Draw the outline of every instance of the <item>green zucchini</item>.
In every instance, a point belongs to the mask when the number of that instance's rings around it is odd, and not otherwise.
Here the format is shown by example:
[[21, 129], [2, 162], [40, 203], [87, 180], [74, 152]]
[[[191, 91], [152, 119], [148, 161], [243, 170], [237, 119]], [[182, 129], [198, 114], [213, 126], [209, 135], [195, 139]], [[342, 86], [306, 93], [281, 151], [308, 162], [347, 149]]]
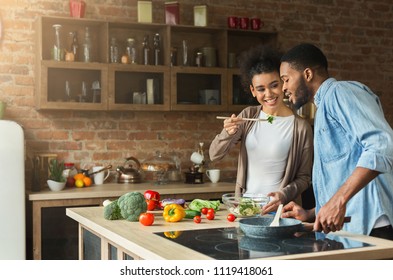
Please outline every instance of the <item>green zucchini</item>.
[[192, 219], [196, 216], [200, 216], [201, 214], [201, 212], [193, 210], [187, 209], [185, 210], [186, 216], [184, 217], [188, 219]]

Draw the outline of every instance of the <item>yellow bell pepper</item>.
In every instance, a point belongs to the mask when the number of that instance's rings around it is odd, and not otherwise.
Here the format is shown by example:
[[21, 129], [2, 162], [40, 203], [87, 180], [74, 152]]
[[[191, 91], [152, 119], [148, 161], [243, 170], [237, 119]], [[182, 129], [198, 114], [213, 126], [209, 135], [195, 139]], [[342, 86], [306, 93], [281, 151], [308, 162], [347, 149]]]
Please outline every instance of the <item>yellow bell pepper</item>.
[[169, 204], [164, 207], [163, 214], [165, 221], [170, 222], [176, 222], [180, 221], [184, 218], [186, 214], [185, 210], [181, 205], [177, 204]]
[[172, 239], [176, 239], [178, 237], [182, 234], [182, 231], [166, 231], [168, 232], [164, 232], [164, 235], [168, 238]]

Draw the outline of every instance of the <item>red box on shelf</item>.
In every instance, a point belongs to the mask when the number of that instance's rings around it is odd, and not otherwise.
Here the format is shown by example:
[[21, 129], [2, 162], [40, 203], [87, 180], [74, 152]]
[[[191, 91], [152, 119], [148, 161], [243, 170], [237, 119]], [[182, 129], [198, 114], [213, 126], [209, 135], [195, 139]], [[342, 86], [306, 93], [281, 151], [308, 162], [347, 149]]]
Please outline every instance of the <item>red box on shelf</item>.
[[166, 24], [175, 25], [179, 24], [179, 2], [177, 1], [174, 1], [170, 2], [165, 2], [165, 18]]

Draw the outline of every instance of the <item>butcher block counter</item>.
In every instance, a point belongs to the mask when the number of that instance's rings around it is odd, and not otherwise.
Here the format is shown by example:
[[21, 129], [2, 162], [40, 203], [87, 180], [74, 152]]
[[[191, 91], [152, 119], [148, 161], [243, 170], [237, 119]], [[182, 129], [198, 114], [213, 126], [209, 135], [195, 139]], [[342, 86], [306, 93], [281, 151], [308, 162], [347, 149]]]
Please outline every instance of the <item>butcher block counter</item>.
[[126, 184], [110, 183], [106, 183], [102, 185], [93, 185], [89, 187], [81, 188], [67, 188], [58, 192], [54, 192], [48, 189], [38, 192], [33, 192], [27, 193], [28, 199], [32, 207], [32, 228], [33, 250], [33, 259], [41, 259], [41, 235], [42, 229], [45, 225], [42, 224], [42, 212], [43, 208], [57, 207], [94, 206], [102, 205], [102, 202], [107, 199], [115, 199], [128, 192], [138, 191], [142, 193], [149, 189], [155, 190], [160, 193], [162, 198], [182, 198], [189, 200], [196, 198], [206, 199], [219, 198], [225, 193], [234, 192], [236, 184], [227, 182], [220, 182], [215, 184], [207, 182], [202, 184], [169, 183], [162, 185], [157, 185], [153, 183]]
[[[124, 220], [119, 220], [113, 221], [104, 219], [103, 214], [103, 207], [87, 207], [83, 208], [67, 208], [65, 214], [79, 223], [79, 259], [87, 259], [84, 250], [88, 247], [83, 244], [85, 239], [83, 235], [87, 234], [95, 236], [98, 240], [100, 254], [99, 258], [104, 259], [110, 259], [114, 257], [116, 259], [148, 259], [152, 260], [167, 259], [183, 259], [181, 260], [193, 259], [204, 260], [212, 258], [175, 242], [169, 238], [165, 238], [154, 233], [183, 231], [190, 230], [234, 227], [238, 227], [238, 221], [230, 222], [225, 219], [228, 213], [225, 209], [217, 211], [216, 216], [214, 220], [208, 220], [203, 216], [201, 224], [196, 224], [190, 219], [184, 219], [180, 222], [174, 223], [165, 222], [162, 216], [162, 211], [154, 211], [155, 219], [153, 226], [144, 226], [137, 222], [131, 222]], [[358, 241], [370, 244], [371, 246], [349, 249], [317, 252], [277, 256], [265, 258], [266, 259], [393, 259], [393, 241], [386, 240], [362, 235], [351, 234], [347, 232], [337, 232], [332, 235], [348, 238], [356, 242]], [[116, 256], [113, 256], [113, 248], [116, 248]]]

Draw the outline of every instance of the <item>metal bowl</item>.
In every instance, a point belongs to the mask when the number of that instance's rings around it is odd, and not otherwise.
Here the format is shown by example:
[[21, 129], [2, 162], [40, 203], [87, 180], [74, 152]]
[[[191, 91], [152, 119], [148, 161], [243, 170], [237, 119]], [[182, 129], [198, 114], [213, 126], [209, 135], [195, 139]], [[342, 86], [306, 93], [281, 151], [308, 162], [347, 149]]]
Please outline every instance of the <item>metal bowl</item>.
[[237, 195], [234, 193], [227, 193], [222, 196], [222, 202], [226, 207], [228, 211], [238, 217], [246, 217], [259, 216], [262, 212], [262, 207], [269, 202], [269, 197], [263, 194], [241, 194]]

